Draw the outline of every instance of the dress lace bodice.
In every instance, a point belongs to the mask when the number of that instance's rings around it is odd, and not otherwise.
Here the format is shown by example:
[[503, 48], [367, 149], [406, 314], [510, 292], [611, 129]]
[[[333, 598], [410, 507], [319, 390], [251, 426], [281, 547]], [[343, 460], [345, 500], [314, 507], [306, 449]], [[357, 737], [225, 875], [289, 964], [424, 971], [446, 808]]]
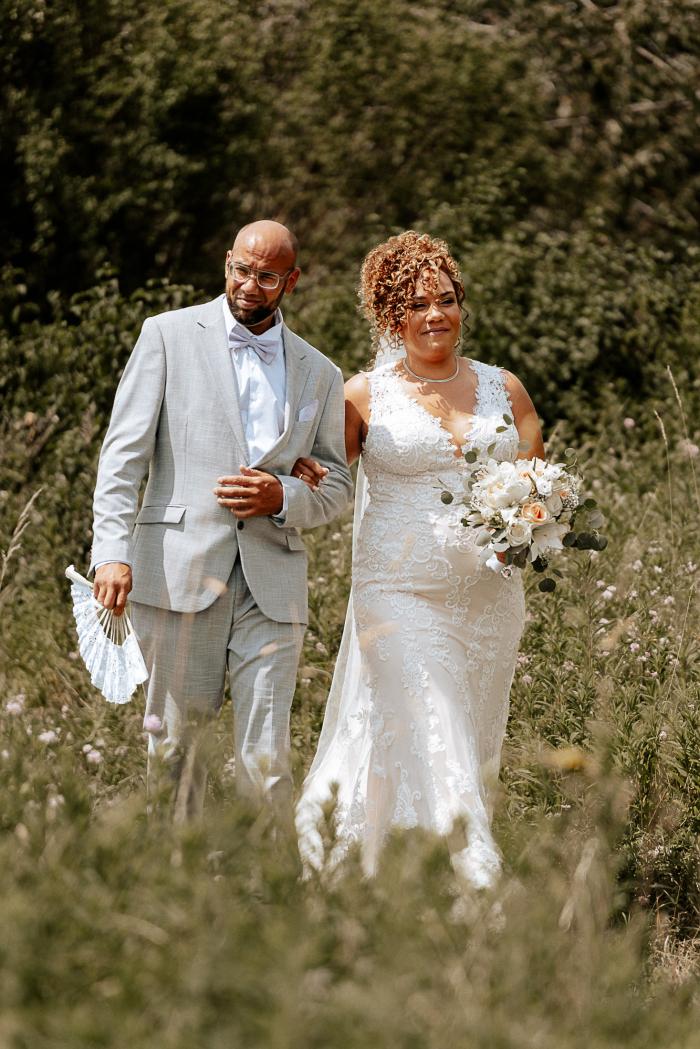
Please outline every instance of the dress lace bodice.
[[[435, 478], [436, 470], [454, 470], [463, 466], [455, 454], [455, 444], [451, 435], [437, 418], [407, 393], [393, 361], [369, 373], [371, 416], [363, 454], [363, 464], [370, 486], [384, 474], [401, 476], [418, 482]], [[471, 360], [469, 364], [477, 378], [475, 410], [471, 425], [464, 437], [464, 451], [470, 446], [483, 453], [493, 444], [493, 456], [500, 460], [514, 460], [517, 454], [519, 441], [516, 426], [504, 422], [504, 415], [512, 416], [512, 409], [501, 369]], [[506, 427], [503, 432], [497, 432], [499, 427]]]

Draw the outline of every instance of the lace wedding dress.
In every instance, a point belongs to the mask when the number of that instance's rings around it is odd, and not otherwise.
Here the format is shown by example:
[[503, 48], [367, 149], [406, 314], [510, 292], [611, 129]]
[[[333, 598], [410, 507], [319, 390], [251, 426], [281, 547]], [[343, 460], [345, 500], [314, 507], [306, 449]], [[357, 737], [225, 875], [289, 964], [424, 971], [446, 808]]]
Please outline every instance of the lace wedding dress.
[[[337, 783], [337, 843], [334, 862], [354, 843], [360, 843], [365, 871], [372, 874], [389, 828], [423, 827], [448, 837], [455, 869], [477, 888], [493, 884], [501, 863], [490, 829], [491, 802], [507, 720], [509, 694], [525, 612], [521, 575], [505, 578], [482, 564], [472, 533], [460, 525], [462, 503], [442, 504], [442, 489], [460, 494], [466, 466], [447, 430], [407, 390], [393, 361], [369, 372], [371, 417], [362, 457], [369, 493], [356, 512], [351, 601], [317, 753], [303, 789], [296, 816], [302, 856], [307, 865], [321, 866], [324, 852], [316, 826], [324, 803]], [[514, 425], [497, 432], [510, 408], [501, 369], [470, 361], [478, 382], [474, 418], [464, 446], [484, 450], [495, 443], [494, 458], [514, 460], [520, 439]], [[467, 827], [467, 839], [451, 833], [460, 816]]]

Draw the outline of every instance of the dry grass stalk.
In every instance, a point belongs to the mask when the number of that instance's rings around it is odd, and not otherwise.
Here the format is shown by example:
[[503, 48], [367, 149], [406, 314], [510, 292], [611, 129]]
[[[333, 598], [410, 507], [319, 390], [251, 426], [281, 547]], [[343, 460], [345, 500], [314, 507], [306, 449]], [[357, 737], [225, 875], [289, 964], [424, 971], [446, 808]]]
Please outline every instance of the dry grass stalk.
[[[667, 365], [667, 371], [680, 412], [686, 446], [687, 451], [692, 444], [683, 403], [670, 365]], [[691, 470], [691, 473], [697, 508], [700, 513], [700, 493], [693, 458], [688, 450], [687, 455]]]
[[9, 542], [7, 550], [0, 553], [0, 604], [7, 592], [5, 582], [9, 563], [21, 548], [22, 537], [30, 522], [30, 515], [33, 505], [43, 490], [42, 486], [31, 497], [22, 510]]

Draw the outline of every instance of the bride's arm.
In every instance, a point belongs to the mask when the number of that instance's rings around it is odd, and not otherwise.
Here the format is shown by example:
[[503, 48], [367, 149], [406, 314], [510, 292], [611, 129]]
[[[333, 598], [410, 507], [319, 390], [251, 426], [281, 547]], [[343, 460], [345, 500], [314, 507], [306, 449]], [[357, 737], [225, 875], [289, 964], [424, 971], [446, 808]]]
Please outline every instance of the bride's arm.
[[528, 459], [535, 457], [545, 459], [545, 451], [538, 416], [532, 401], [520, 380], [514, 374], [505, 371], [506, 387], [513, 410], [513, 419], [519, 435], [522, 447], [517, 458]]
[[[352, 465], [360, 456], [366, 435], [369, 418], [369, 384], [365, 374], [359, 373], [345, 383], [345, 442], [348, 465]], [[292, 475], [300, 478], [313, 489], [317, 488], [327, 471], [315, 460], [308, 458], [298, 458], [292, 470]]]
[[346, 453], [348, 464], [352, 465], [360, 456], [366, 435], [369, 418], [369, 410], [370, 392], [368, 379], [363, 373], [359, 373], [345, 383], [345, 437]]

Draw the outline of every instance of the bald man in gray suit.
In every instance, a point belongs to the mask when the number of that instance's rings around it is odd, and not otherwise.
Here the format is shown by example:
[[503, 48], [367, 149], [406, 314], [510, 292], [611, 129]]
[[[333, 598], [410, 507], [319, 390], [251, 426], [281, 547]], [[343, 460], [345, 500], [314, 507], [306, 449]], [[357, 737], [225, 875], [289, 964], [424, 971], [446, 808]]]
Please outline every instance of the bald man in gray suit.
[[[307, 557], [300, 530], [328, 522], [347, 506], [353, 488], [345, 457], [342, 373], [332, 362], [285, 327], [279, 305], [299, 280], [296, 239], [277, 222], [260, 221], [243, 228], [225, 257], [225, 294], [212, 301], [147, 319], [121, 380], [99, 462], [95, 495], [92, 561], [97, 599], [120, 614], [130, 594], [135, 627], [149, 671], [145, 727], [149, 732], [149, 762], [157, 754], [168, 760], [177, 783], [176, 813], [185, 818], [201, 811], [207, 775], [191, 725], [209, 722], [221, 705], [227, 667], [233, 700], [236, 779], [241, 792], [271, 801], [286, 823], [291, 815], [289, 716], [307, 616]], [[316, 458], [328, 473], [315, 488], [291, 473], [298, 457]], [[148, 474], [142, 506], [138, 507], [139, 489]]]

